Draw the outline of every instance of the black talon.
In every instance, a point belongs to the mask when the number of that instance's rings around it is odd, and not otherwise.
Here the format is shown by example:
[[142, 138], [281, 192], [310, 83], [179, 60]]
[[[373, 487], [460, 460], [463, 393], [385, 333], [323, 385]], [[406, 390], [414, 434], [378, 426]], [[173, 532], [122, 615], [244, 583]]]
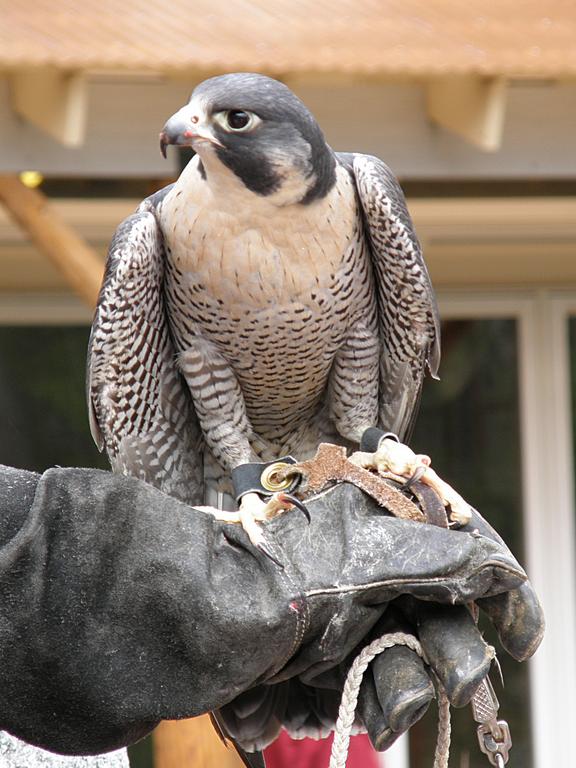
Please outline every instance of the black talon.
[[257, 545], [257, 549], [263, 553], [267, 557], [275, 564], [282, 569], [285, 568], [284, 564], [278, 559], [276, 557], [264, 542]]
[[502, 688], [506, 687], [505, 686], [503, 671], [498, 658], [496, 655], [493, 660], [493, 663], [496, 668]]
[[423, 465], [417, 468], [414, 472], [411, 477], [407, 479], [405, 483], [401, 486], [400, 490], [403, 491], [409, 490], [414, 483], [420, 480], [426, 471], [428, 467]]
[[306, 517], [309, 525], [311, 522], [311, 516], [309, 511], [302, 501], [298, 499], [291, 494], [283, 493], [281, 497], [289, 502], [295, 507], [299, 509]]

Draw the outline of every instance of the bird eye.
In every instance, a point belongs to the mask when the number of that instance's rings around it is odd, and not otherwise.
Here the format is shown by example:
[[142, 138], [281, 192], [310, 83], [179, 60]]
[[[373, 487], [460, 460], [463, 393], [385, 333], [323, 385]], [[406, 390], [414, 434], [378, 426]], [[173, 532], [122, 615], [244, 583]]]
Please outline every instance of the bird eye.
[[248, 127], [250, 120], [250, 115], [246, 112], [239, 110], [230, 110], [227, 114], [227, 122], [229, 127], [234, 130], [242, 130]]
[[228, 110], [216, 114], [215, 118], [226, 131], [239, 133], [249, 131], [256, 127], [261, 120], [253, 113], [242, 110]]

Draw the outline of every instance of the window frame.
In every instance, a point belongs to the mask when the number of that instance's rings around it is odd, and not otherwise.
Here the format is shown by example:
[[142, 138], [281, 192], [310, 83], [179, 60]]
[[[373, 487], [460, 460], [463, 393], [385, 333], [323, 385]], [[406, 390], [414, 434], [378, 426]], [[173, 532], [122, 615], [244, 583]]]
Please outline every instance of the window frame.
[[[531, 720], [534, 765], [538, 768], [555, 765], [576, 765], [576, 746], [569, 737], [576, 717], [576, 585], [574, 511], [574, 477], [572, 449], [568, 330], [567, 316], [576, 313], [576, 292], [548, 289], [509, 292], [440, 292], [438, 298], [443, 319], [495, 317], [514, 317], [518, 324], [518, 336], [521, 461], [526, 568], [544, 606], [547, 627], [543, 643], [530, 664]], [[554, 522], [550, 524], [547, 509], [554, 510]], [[505, 693], [502, 714], [505, 718]]]

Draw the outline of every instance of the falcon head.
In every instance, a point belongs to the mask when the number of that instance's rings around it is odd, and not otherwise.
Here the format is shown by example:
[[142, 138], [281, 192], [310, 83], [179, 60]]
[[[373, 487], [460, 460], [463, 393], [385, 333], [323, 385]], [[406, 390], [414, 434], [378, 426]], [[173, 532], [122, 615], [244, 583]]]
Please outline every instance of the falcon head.
[[280, 204], [295, 203], [308, 204], [326, 195], [336, 181], [334, 156], [314, 118], [304, 104], [283, 84], [266, 76], [250, 73], [237, 73], [212, 78], [201, 83], [193, 92], [190, 101], [169, 119], [160, 134], [161, 151], [166, 157], [166, 145], [173, 144], [192, 147], [202, 161], [201, 170], [209, 184], [217, 185], [222, 172], [234, 174], [251, 193], [277, 200]]

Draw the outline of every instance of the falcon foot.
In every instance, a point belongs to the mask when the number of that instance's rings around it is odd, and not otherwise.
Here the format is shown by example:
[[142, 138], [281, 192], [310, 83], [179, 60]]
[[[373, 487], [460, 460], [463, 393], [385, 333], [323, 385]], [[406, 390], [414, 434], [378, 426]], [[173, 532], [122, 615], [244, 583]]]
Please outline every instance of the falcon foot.
[[357, 452], [352, 455], [349, 460], [356, 465], [366, 469], [373, 469], [386, 476], [404, 482], [404, 486], [408, 487], [416, 480], [420, 480], [431, 487], [438, 495], [445, 506], [449, 508], [449, 518], [451, 522], [461, 525], [467, 524], [471, 518], [471, 507], [462, 497], [431, 468], [431, 460], [429, 456], [415, 453], [406, 445], [389, 438], [385, 438], [381, 442], [377, 451], [373, 453]]
[[264, 502], [257, 493], [248, 493], [243, 496], [240, 503], [239, 514], [240, 522], [248, 535], [252, 544], [278, 565], [283, 567], [282, 563], [274, 556], [266, 542], [259, 522], [263, 522], [273, 519], [294, 506], [302, 511], [310, 523], [310, 514], [303, 503], [291, 495], [283, 492], [277, 492], [268, 500]]
[[228, 523], [241, 524], [253, 545], [267, 557], [280, 567], [284, 567], [271, 550], [270, 546], [266, 543], [260, 523], [273, 519], [293, 507], [299, 509], [306, 517], [309, 523], [311, 521], [310, 514], [307, 508], [301, 501], [290, 494], [282, 492], [277, 492], [267, 501], [263, 501], [257, 493], [246, 493], [241, 500], [239, 510], [235, 512], [229, 512], [206, 506], [195, 507], [196, 509], [211, 514], [219, 521]]

